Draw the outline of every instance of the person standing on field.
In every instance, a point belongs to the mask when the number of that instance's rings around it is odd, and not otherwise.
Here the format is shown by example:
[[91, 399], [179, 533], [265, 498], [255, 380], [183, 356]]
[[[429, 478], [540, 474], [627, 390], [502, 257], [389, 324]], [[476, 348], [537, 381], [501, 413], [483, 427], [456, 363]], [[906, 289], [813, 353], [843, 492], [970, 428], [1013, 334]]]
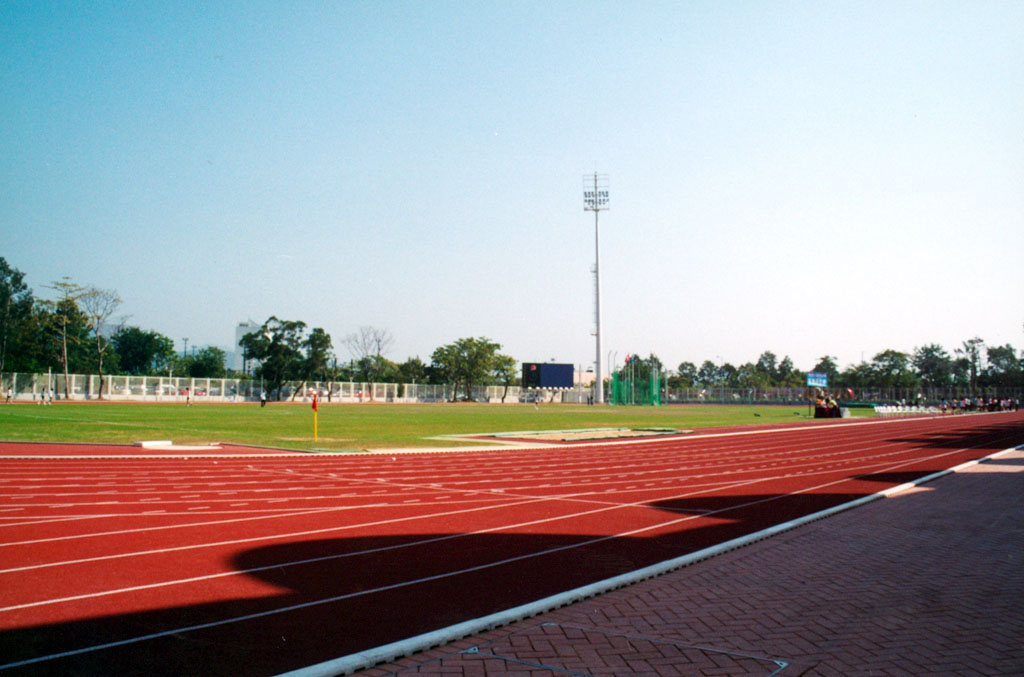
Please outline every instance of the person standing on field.
[[261, 390], [260, 397], [260, 404], [261, 408], [266, 406], [267, 396], [267, 394], [265, 390]]

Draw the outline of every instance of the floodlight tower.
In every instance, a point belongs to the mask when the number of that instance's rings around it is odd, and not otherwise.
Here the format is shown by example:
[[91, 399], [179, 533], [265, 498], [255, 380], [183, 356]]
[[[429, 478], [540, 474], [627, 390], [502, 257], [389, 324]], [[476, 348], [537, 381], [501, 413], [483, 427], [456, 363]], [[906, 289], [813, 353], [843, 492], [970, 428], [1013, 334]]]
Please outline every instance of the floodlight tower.
[[595, 221], [595, 262], [593, 266], [595, 298], [595, 326], [594, 333], [596, 345], [595, 374], [596, 378], [595, 403], [602, 404], [604, 400], [601, 337], [601, 300], [600, 267], [599, 225], [598, 216], [600, 211], [609, 209], [609, 179], [607, 175], [595, 173], [583, 177], [584, 191], [584, 211], [594, 211]]

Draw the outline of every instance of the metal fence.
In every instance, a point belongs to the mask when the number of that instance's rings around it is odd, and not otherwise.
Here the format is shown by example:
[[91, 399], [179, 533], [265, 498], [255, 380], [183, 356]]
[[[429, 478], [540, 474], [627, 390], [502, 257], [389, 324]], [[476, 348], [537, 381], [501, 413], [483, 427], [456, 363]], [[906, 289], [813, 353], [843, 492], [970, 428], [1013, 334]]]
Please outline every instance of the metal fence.
[[[98, 375], [68, 375], [66, 390], [64, 374], [2, 373], [0, 377], [4, 398], [9, 389], [14, 400], [42, 402], [44, 395], [55, 400], [92, 400], [170, 402], [201, 401], [218, 402], [256, 402], [267, 385], [258, 379], [204, 378], [107, 375], [101, 379]], [[315, 393], [323, 403], [400, 402], [446, 402], [456, 399], [451, 385], [342, 382], [292, 381], [284, 384], [279, 391], [267, 392], [270, 401], [310, 401]], [[517, 402], [526, 400], [525, 391], [517, 386], [506, 388], [502, 386], [480, 386], [472, 389], [472, 400], [480, 402]], [[457, 399], [466, 399], [463, 394]]]
[[[258, 379], [204, 378], [108, 375], [102, 378], [102, 399], [116, 401], [184, 402], [189, 398], [197, 402], [256, 402], [265, 384]], [[284, 383], [279, 392], [267, 392], [271, 401], [309, 401], [315, 392], [323, 403], [398, 402], [444, 402], [467, 399], [461, 389], [457, 398], [452, 385], [298, 381]], [[82, 400], [100, 400], [100, 376], [69, 374], [66, 392], [64, 374], [2, 373], [0, 377], [3, 395], [10, 389], [13, 398], [19, 401], [41, 401], [44, 391], [54, 399]], [[846, 388], [833, 389], [842, 400], [884, 404], [937, 404], [944, 400], [981, 397], [987, 398], [1024, 397], [1024, 384], [1017, 387], [896, 389], [870, 388], [856, 389], [852, 396]], [[768, 389], [692, 387], [662, 390], [662, 404], [806, 404], [810, 390], [806, 388], [772, 388]], [[548, 402], [585, 404], [591, 400], [593, 393], [589, 387], [578, 386], [571, 389], [526, 389], [516, 386], [474, 386], [470, 400], [489, 403]]]
[[[865, 388], [849, 389], [841, 387], [831, 389], [841, 400], [880, 404], [935, 404], [956, 399], [983, 397], [987, 399], [994, 398], [1024, 398], [1024, 385], [1014, 387], [952, 388]], [[804, 387], [756, 389], [746, 388], [692, 388], [670, 389], [663, 401], [668, 403], [763, 404], [805, 404], [812, 390]]]

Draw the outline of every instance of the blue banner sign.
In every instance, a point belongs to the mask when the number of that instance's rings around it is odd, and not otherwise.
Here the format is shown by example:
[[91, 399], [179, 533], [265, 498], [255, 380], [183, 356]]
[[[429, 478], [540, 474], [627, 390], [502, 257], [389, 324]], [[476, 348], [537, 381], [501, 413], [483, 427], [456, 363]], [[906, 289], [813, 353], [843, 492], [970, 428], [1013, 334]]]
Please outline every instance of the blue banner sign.
[[824, 372], [807, 372], [807, 387], [815, 387], [828, 388], [828, 374]]

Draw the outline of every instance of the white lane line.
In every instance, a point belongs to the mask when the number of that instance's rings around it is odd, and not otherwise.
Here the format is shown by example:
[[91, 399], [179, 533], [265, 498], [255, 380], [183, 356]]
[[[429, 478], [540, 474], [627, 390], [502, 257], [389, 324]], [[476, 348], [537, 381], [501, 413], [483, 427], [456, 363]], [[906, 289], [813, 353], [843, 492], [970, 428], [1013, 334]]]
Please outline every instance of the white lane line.
[[[516, 523], [497, 526], [471, 532], [463, 532], [434, 537], [398, 544], [333, 555], [329, 555], [297, 561], [279, 563], [250, 569], [231, 571], [110, 590], [25, 603], [6, 607], [0, 607], [0, 613], [24, 609], [133, 592], [141, 590], [167, 587], [180, 584], [197, 582], [232, 576], [255, 573], [263, 570], [274, 569], [390, 551], [431, 543], [459, 539], [484, 534], [535, 526], [622, 508], [642, 506], [642, 502], [630, 505], [611, 505], [585, 512], [556, 517], [548, 517]], [[638, 531], [644, 531], [689, 520], [705, 517], [707, 515], [690, 515], [686, 517], [642, 528]], [[717, 489], [708, 489], [697, 492], [690, 492], [673, 497], [679, 499], [711, 492]], [[587, 543], [598, 542], [633, 533], [624, 532], [620, 535], [600, 537]], [[755, 479], [735, 484], [732, 488], [756, 483]], [[733, 509], [739, 506], [724, 508], [718, 512]], [[565, 549], [560, 547], [554, 550]]]
[[[851, 477], [844, 477], [833, 481], [805, 488], [780, 496], [772, 496], [741, 504], [688, 516], [617, 535], [622, 536], [658, 528], [758, 504], [769, 502], [790, 496], [811, 492], [850, 481]], [[646, 506], [650, 501], [646, 499], [634, 503], [606, 505], [592, 510], [541, 519], [514, 525], [504, 525], [474, 532], [451, 535], [439, 538], [459, 537], [550, 523], [583, 517], [613, 510]], [[285, 536], [279, 535], [252, 539], [247, 539], [195, 546], [186, 546], [135, 553], [16, 568], [0, 571], [6, 573], [76, 563], [148, 554], [152, 554], [225, 544], [234, 544], [277, 539]], [[659, 501], [671, 501], [726, 489], [783, 479], [788, 476], [775, 476], [767, 478], [757, 478], [728, 485], [716, 485], [704, 490], [660, 498]], [[477, 511], [477, 508], [433, 515], [394, 519], [361, 525], [354, 525], [302, 532], [288, 536], [340, 531], [365, 526], [373, 526]], [[919, 457], [892, 465], [872, 464], [856, 469], [860, 471], [880, 467], [888, 472], [913, 464], [959, 453], [973, 447], [965, 447], [925, 457]], [[59, 603], [68, 600], [118, 594], [121, 590], [112, 590], [64, 599], [45, 600], [14, 607], [0, 608], [0, 612], [21, 608]], [[493, 506], [502, 508], [548, 500], [548, 499], [515, 502], [504, 506]], [[153, 584], [143, 587], [158, 587], [177, 584], [172, 581]], [[421, 543], [419, 541], [392, 547], [407, 547]], [[214, 576], [232, 575], [245, 572], [228, 572]], [[616, 536], [600, 538], [592, 542], [599, 542]], [[289, 566], [288, 562], [275, 566]], [[360, 553], [349, 553], [345, 556], [352, 556]]]
[[[10, 542], [0, 543], [0, 547], [19, 546], [50, 542], [58, 542], [99, 537], [114, 536], [227, 524], [235, 524], [244, 522], [273, 519], [284, 519], [330, 512], [339, 512], [373, 508], [386, 507], [387, 503], [376, 502], [367, 504], [335, 506], [311, 509], [294, 508], [290, 509], [281, 508], [267, 509], [250, 508], [244, 511], [218, 511], [218, 514], [238, 515], [242, 513], [250, 516], [219, 520], [134, 528]], [[141, 515], [152, 514], [152, 510], [139, 513], [109, 513], [49, 519], [42, 517], [38, 519], [4, 526], [33, 526], [46, 523], [104, 518], [135, 518]], [[498, 500], [497, 497], [479, 496], [448, 502], [453, 504], [466, 502], [479, 503], [486, 500]], [[165, 516], [184, 515], [188, 512], [160, 510]], [[231, 503], [229, 507], [247, 507], [251, 502]], [[502, 507], [502, 503], [485, 507]]]
[[[91, 562], [123, 559], [135, 557], [232, 545], [240, 545], [272, 540], [295, 538], [362, 528], [380, 526], [412, 521], [430, 519], [486, 510], [504, 509], [525, 504], [550, 501], [550, 498], [510, 502], [503, 504], [436, 513], [388, 519], [352, 525], [346, 525], [307, 530], [242, 539], [237, 539], [148, 550], [45, 563], [0, 570], [0, 574], [5, 574], [23, 571], [43, 569]], [[371, 504], [363, 507], [388, 507], [388, 504]]]
[[[114, 535], [199, 526], [218, 524], [227, 524], [252, 520], [284, 518], [306, 514], [315, 514], [332, 510], [342, 510], [372, 507], [379, 507], [386, 504], [372, 504], [350, 508], [345, 507], [311, 510], [306, 512], [292, 513], [280, 513], [264, 516], [238, 518], [185, 525], [168, 525], [157, 527], [150, 527], [93, 534], [87, 534], [49, 539], [41, 539], [35, 542], [69, 540], [104, 535]], [[519, 498], [526, 499], [530, 502], [537, 501], [574, 501], [607, 505], [608, 501], [598, 501], [584, 497], [597, 495], [595, 492], [578, 492], [545, 496], [541, 496], [525, 494], [514, 494], [489, 490], [460, 489], [453, 486], [452, 490], [473, 495], [499, 495], [505, 498]], [[94, 561], [100, 559], [109, 559], [161, 553], [167, 550], [161, 551], [144, 551], [133, 553], [125, 553], [86, 560], [72, 560], [65, 562], [57, 562], [36, 565], [40, 567], [60, 566], [64, 564], [75, 564], [85, 561]], [[422, 485], [391, 481], [379, 477], [365, 480], [357, 479], [349, 479], [345, 480], [360, 483], [373, 483], [386, 482], [393, 487], [406, 489], [417, 488], [427, 488]], [[851, 460], [862, 464], [864, 460], [879, 458], [906, 453], [907, 449], [896, 449], [894, 451]], [[802, 473], [784, 472], [765, 479], [773, 481], [784, 478], [818, 473]], [[779, 468], [780, 471], [792, 471], [812, 464], [817, 461], [797, 463]], [[863, 472], [880, 464], [876, 463], [867, 465], [860, 465], [846, 469], [852, 473]], [[222, 543], [187, 545], [175, 549], [181, 549], [213, 547]], [[439, 517], [454, 514], [459, 514], [466, 511], [448, 512], [437, 513]], [[604, 489], [601, 493], [607, 494], [622, 491], [619, 489]], [[267, 470], [258, 471], [267, 474], [274, 475], [281, 471]], [[707, 473], [703, 476], [721, 476], [723, 473]], [[481, 506], [480, 510], [492, 509], [499, 506]], [[924, 458], [916, 457], [911, 463], [935, 457]], [[697, 479], [702, 475], [689, 475], [689, 479]], [[318, 532], [298, 532], [298, 536]], [[421, 516], [410, 519], [424, 519], [431, 516]], [[887, 448], [876, 445], [868, 449]], [[5, 573], [12, 570], [0, 570], [0, 574]], [[16, 544], [6, 544], [0, 543], [0, 547]], [[372, 493], [385, 493], [385, 489]], [[18, 544], [30, 543], [33, 541], [23, 541]], [[226, 543], [238, 543], [235, 541], [230, 541]], [[829, 469], [821, 472], [831, 472]], [[742, 471], [730, 471], [736, 473]]]
[[[37, 657], [0, 666], [0, 670], [29, 665], [115, 647], [123, 646], [182, 633], [196, 631], [256, 619], [336, 602], [358, 597], [411, 586], [495, 567], [514, 562], [593, 544], [614, 538], [629, 536], [676, 523], [696, 519], [696, 516], [690, 516], [665, 524], [624, 532], [616, 536], [602, 537], [585, 542], [552, 548], [543, 551], [521, 555], [475, 566], [379, 587], [269, 610], [205, 623], [192, 625], [63, 652]], [[845, 480], [845, 479], [803, 491], [816, 490]], [[756, 533], [743, 538], [757, 537]], [[771, 531], [778, 527], [773, 527], [764, 531]], [[842, 509], [842, 505], [835, 509]]]

